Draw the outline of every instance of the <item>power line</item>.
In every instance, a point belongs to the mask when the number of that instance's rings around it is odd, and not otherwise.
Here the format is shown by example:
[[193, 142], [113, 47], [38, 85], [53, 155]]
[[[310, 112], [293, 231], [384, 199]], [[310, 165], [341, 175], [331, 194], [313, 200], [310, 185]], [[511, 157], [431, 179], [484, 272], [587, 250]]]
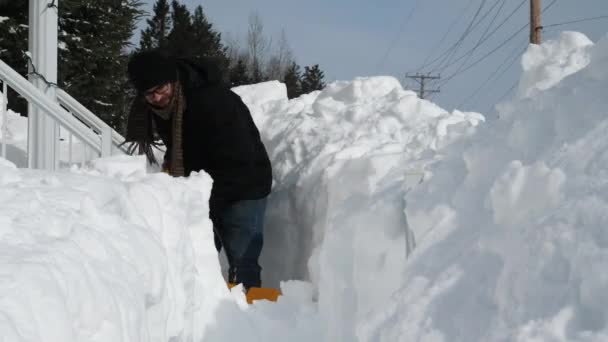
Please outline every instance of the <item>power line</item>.
[[454, 26], [463, 18], [464, 18], [464, 15], [468, 10], [473, 2], [473, 0], [469, 0], [469, 2], [466, 6], [460, 13], [458, 17], [449, 25], [446, 31], [443, 35], [442, 37], [437, 44], [435, 44], [428, 54], [424, 60], [422, 64], [418, 69], [418, 71], [420, 71], [425, 67], [426, 67], [428, 61], [431, 57], [437, 48], [439, 48], [446, 39], [450, 32], [451, 33]]
[[[518, 11], [528, 0], [524, 0], [497, 26], [497, 27], [483, 39], [479, 42], [480, 45], [487, 41], [490, 37], [494, 35], [507, 21], [515, 15]], [[437, 71], [442, 71], [458, 62], [467, 56], [467, 54], [472, 52], [479, 47], [477, 46], [472, 49], [468, 51], [450, 64], [445, 66], [439, 70]]]
[[[519, 80], [515, 80], [515, 81], [511, 87], [496, 101], [496, 103], [500, 103], [508, 94], [510, 94], [517, 85], [519, 82]], [[541, 11], [541, 13], [543, 13], [552, 7], [557, 1], [558, 0], [553, 0], [552, 2]], [[492, 109], [491, 107], [486, 111], [488, 112]]]
[[543, 13], [552, 7], [557, 1], [558, 0], [553, 0], [552, 2], [543, 9], [541, 13]]
[[[471, 24], [475, 24], [471, 28], [466, 31], [465, 30], [465, 34], [458, 44], [444, 61], [444, 62], [449, 64], [458, 51], [462, 46], [465, 40], [477, 27], [486, 18], [488, 14], [493, 8], [493, 7], [482, 15], [482, 16], [477, 22], [476, 19], [478, 15], [485, 5], [487, 1], [483, 0], [478, 10]], [[495, 2], [495, 6], [498, 2], [498, 0]]]
[[513, 40], [516, 36], [527, 28], [528, 28], [528, 24], [523, 26], [508, 38], [495, 48], [487, 53], [483, 56], [468, 66], [464, 69], [451, 75], [444, 81], [442, 85], [444, 85], [452, 79], [457, 76], [469, 70], [486, 59], [487, 58], [506, 45], [509, 41]]
[[[461, 65], [458, 70], [462, 69], [462, 68], [471, 57], [474, 51], [481, 45], [483, 41], [485, 41], [484, 37], [488, 34], [488, 32], [494, 23], [506, 1], [504, 0], [497, 0], [483, 16], [479, 21], [479, 23], [483, 22], [488, 15], [490, 15], [496, 6], [500, 3], [501, 5], [489, 24], [481, 35], [481, 38], [477, 42], [474, 47], [464, 54], [466, 58], [464, 62]], [[441, 72], [447, 68], [447, 66], [456, 64], [457, 62], [453, 61], [453, 58], [457, 51], [454, 51], [452, 55], [450, 60], [448, 60], [446, 65], [438, 69], [434, 69], [434, 71]], [[460, 60], [462, 59], [462, 55], [459, 59]]]
[[542, 28], [546, 28], [560, 26], [577, 23], [591, 21], [597, 20], [604, 19], [608, 18], [608, 15], [604, 15], [606, 16], [600, 16], [596, 17], [586, 18], [576, 20], [565, 22], [555, 24], [547, 25], [542, 26]]
[[478, 41], [475, 46], [471, 49], [466, 58], [461, 64], [457, 71], [458, 73], [470, 59], [474, 52], [482, 43], [483, 42], [486, 35], [496, 20], [506, 2], [506, 0], [502, 0], [501, 5], [492, 19], [486, 28]]
[[426, 65], [423, 66], [419, 69], [424, 69], [425, 67], [430, 66], [437, 62], [437, 61], [441, 60], [440, 65], [444, 63], [446, 56], [451, 54], [454, 50], [458, 48], [462, 41], [467, 37], [471, 30], [475, 28], [480, 22], [474, 23], [479, 14], [482, 8], [486, 1], [484, 0], [476, 12], [473, 18], [465, 30], [465, 31], [458, 40], [436, 58], [434, 59]]
[[[479, 93], [483, 89], [487, 89], [493, 87], [494, 85], [513, 65], [527, 49], [527, 45], [522, 49], [514, 49], [512, 53], [508, 57], [504, 59], [500, 66], [471, 94], [460, 103], [457, 107], [460, 108], [467, 103]], [[493, 79], [495, 79], [494, 83], [488, 87], [484, 87]]]
[[[443, 86], [455, 77], [469, 70], [486, 59], [508, 43], [510, 41], [514, 38], [525, 29], [529, 27], [529, 24], [526, 24], [495, 48], [471, 64], [464, 69], [459, 72], [457, 72], [446, 78], [440, 86]], [[552, 7], [558, 0], [554, 0], [542, 10], [543, 13]]]
[[[461, 36], [457, 41], [452, 47], [451, 50], [446, 53], [442, 60], [439, 64], [439, 67], [445, 63], [450, 63], [450, 61], [462, 45], [464, 41], [468, 36], [482, 21], [477, 21], [477, 19], [487, 1], [488, 0], [482, 0], [474, 16], [469, 24]], [[434, 72], [438, 69], [436, 68], [430, 71]]]
[[394, 46], [397, 42], [402, 34], [405, 28], [410, 21], [420, 4], [422, 0], [417, 0], [417, 1], [410, 11], [409, 13], [401, 23], [397, 33], [393, 39], [390, 43], [385, 53], [380, 61], [376, 67], [377, 70], [384, 65], [390, 53]]

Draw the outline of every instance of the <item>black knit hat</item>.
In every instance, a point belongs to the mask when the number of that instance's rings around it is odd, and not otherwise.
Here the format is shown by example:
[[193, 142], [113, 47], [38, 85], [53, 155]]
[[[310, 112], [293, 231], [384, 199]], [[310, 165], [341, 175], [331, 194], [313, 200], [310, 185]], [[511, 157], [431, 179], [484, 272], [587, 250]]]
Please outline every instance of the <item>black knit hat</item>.
[[128, 64], [128, 74], [130, 80], [138, 92], [143, 92], [154, 87], [177, 80], [177, 67], [175, 59], [157, 50], [150, 50], [137, 53], [133, 55]]

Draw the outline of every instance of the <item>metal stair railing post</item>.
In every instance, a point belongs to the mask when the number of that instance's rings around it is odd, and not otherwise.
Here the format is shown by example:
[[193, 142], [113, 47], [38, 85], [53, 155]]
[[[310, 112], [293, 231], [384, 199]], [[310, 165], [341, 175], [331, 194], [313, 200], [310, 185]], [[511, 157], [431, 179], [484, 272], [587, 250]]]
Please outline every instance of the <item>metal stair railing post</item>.
[[8, 98], [7, 94], [8, 88], [6, 82], [2, 82], [3, 86], [2, 91], [2, 101], [0, 111], [0, 115], [2, 115], [2, 140], [1, 145], [2, 143], [1, 157], [7, 159], [7, 153], [6, 149], [7, 141], [6, 143], [8, 132]]
[[[31, 83], [51, 100], [55, 101], [55, 87], [49, 84], [56, 84], [57, 80], [58, 48], [58, 0], [29, 0], [29, 34], [28, 45], [29, 51], [28, 55], [29, 59], [28, 67]], [[59, 128], [56, 121], [52, 120], [50, 116], [46, 115], [41, 107], [33, 106], [31, 101], [28, 110], [28, 166], [40, 169], [53, 170], [57, 169], [59, 165]]]

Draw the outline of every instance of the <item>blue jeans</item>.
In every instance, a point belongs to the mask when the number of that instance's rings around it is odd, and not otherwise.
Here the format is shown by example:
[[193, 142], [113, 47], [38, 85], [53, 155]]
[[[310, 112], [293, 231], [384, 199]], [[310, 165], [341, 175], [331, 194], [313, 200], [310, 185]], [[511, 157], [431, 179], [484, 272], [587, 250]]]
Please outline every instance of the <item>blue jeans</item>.
[[220, 251], [223, 246], [229, 263], [228, 282], [235, 283], [242, 283], [245, 288], [261, 287], [261, 268], [258, 261], [263, 245], [263, 227], [266, 204], [266, 198], [255, 200], [241, 200], [228, 204], [212, 216], [214, 228], [216, 248]]

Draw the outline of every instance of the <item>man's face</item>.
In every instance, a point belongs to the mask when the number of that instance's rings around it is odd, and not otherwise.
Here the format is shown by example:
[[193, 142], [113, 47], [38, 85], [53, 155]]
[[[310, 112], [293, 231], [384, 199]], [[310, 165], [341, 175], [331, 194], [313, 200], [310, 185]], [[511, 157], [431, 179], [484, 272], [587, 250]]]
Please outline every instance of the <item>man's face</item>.
[[160, 85], [147, 90], [144, 93], [145, 100], [151, 105], [155, 107], [161, 108], [165, 108], [169, 104], [173, 94], [174, 88], [174, 83], [165, 83], [167, 84]]

